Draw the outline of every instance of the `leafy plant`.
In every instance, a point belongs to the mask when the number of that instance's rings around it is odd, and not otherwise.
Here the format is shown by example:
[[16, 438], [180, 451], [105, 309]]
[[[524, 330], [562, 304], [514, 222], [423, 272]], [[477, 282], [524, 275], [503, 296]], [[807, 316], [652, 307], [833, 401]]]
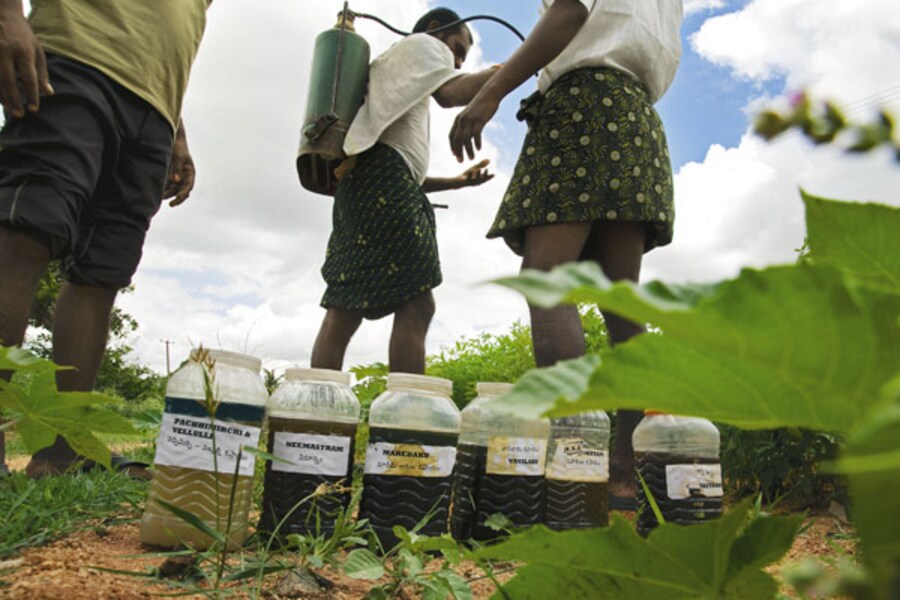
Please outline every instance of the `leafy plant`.
[[[804, 194], [809, 232], [809, 255], [801, 264], [743, 271], [737, 279], [713, 285], [685, 286], [611, 284], [592, 264], [566, 265], [549, 274], [529, 273], [500, 282], [522, 292], [532, 302], [546, 307], [561, 302], [591, 302], [638, 322], [648, 322], [660, 328], [662, 335], [640, 336], [599, 356], [589, 356], [528, 374], [507, 397], [506, 409], [532, 414], [567, 414], [591, 409], [648, 408], [685, 415], [698, 415], [745, 428], [806, 427], [846, 435], [847, 447], [838, 467], [848, 475], [865, 559], [878, 597], [888, 597], [900, 582], [900, 519], [884, 517], [900, 513], [900, 317], [900, 210], [878, 205], [840, 203]], [[563, 544], [553, 545], [550, 554], [562, 550]]]
[[105, 465], [110, 466], [110, 450], [94, 435], [98, 433], [131, 434], [137, 433], [131, 423], [104, 406], [121, 402], [115, 398], [94, 392], [61, 392], [57, 389], [55, 372], [63, 368], [48, 360], [39, 358], [20, 348], [0, 346], [0, 371], [12, 371], [16, 376], [10, 381], [0, 379], [0, 408], [6, 409], [8, 421], [0, 424], [0, 431], [14, 429], [19, 432], [28, 452], [33, 453], [52, 444], [58, 435], [62, 436], [78, 454]]

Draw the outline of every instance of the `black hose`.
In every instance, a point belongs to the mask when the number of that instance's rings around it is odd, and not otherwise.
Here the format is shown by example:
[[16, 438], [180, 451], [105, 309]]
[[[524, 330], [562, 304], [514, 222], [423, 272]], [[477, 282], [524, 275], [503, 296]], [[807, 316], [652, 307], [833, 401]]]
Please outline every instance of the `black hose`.
[[[495, 22], [504, 26], [516, 35], [522, 42], [526, 38], [512, 25], [501, 18], [490, 15], [474, 15], [447, 24], [434, 29], [427, 30], [429, 34], [453, 28], [459, 25], [476, 20], [487, 20]], [[361, 13], [356, 13], [351, 11], [355, 17], [369, 19], [375, 21], [391, 31], [399, 35], [406, 36], [411, 35], [411, 32], [406, 32], [394, 27], [378, 17], [369, 14]]]

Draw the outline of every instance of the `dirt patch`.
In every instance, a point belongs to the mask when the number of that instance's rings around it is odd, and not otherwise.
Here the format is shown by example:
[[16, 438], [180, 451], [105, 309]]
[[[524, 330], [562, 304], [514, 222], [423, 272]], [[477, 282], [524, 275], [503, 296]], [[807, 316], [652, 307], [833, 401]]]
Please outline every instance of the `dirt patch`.
[[[116, 600], [144, 599], [180, 591], [153, 577], [140, 577], [110, 572], [103, 569], [147, 573], [162, 566], [164, 558], [146, 555], [149, 550], [140, 544], [137, 523], [127, 523], [105, 528], [82, 531], [44, 547], [26, 550], [20, 557], [24, 562], [0, 578], [9, 585], [0, 588], [0, 599], [33, 600], [69, 599]], [[855, 554], [856, 545], [849, 527], [833, 516], [808, 518], [803, 532], [796, 539], [786, 558], [769, 571], [775, 573], [782, 566], [805, 557], [837, 557], [842, 553]], [[363, 597], [373, 583], [351, 579], [326, 567], [318, 573], [334, 585], [318, 594], [305, 594], [299, 597], [314, 599], [355, 600]], [[463, 564], [458, 570], [459, 574], [472, 581], [474, 597], [480, 600], [490, 597], [494, 591], [494, 584], [489, 579], [478, 579], [484, 575], [475, 565]], [[276, 592], [276, 587], [283, 574], [275, 574], [267, 578], [263, 597], [273, 600], [289, 597]], [[227, 597], [243, 598], [249, 595], [232, 587]], [[403, 596], [411, 599], [419, 597], [412, 589]], [[512, 573], [504, 573], [498, 579], [505, 581], [512, 577]], [[205, 597], [198, 594], [184, 597], [192, 599]]]

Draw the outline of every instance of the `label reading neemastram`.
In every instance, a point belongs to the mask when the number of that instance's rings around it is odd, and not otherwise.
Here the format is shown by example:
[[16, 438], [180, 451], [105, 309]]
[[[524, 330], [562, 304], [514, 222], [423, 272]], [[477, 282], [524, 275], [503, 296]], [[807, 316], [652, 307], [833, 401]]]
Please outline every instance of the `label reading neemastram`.
[[302, 433], [274, 432], [272, 454], [289, 462], [272, 461], [271, 466], [273, 471], [330, 476], [347, 476], [351, 449], [351, 437], [345, 436], [306, 434]]
[[544, 476], [546, 456], [546, 440], [539, 438], [492, 436], [488, 441], [486, 464], [486, 474], [502, 475], [539, 476]]
[[609, 460], [607, 451], [591, 447], [586, 441], [580, 438], [564, 438], [556, 441], [555, 451], [549, 458], [546, 475], [547, 479], [600, 483], [608, 481], [609, 477]]
[[667, 494], [670, 499], [678, 500], [692, 498], [722, 497], [723, 493], [721, 465], [717, 464], [675, 464], [666, 466], [666, 472]]
[[231, 421], [221, 418], [229, 413], [231, 408], [238, 412], [246, 412], [248, 407], [240, 404], [230, 408], [225, 402], [218, 405], [217, 418], [211, 422], [209, 417], [196, 414], [197, 410], [178, 410], [187, 402], [199, 404], [195, 401], [172, 400], [167, 398], [165, 411], [162, 417], [154, 464], [228, 474], [234, 474], [237, 459], [240, 452], [239, 476], [253, 476], [255, 459], [252, 454], [240, 451], [245, 445], [257, 449], [262, 428], [258, 425]]
[[451, 476], [456, 457], [456, 448], [452, 446], [439, 446], [381, 442], [368, 444], [366, 455], [365, 468], [365, 474], [372, 475], [404, 476], [441, 478]]

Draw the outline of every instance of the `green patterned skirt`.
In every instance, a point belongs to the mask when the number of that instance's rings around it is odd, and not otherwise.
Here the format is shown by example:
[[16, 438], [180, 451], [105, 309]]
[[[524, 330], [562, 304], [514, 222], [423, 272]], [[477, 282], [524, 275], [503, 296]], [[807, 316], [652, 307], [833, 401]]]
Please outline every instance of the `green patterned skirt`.
[[529, 128], [517, 165], [488, 237], [502, 237], [516, 253], [522, 254], [524, 228], [545, 224], [605, 221], [636, 221], [648, 224], [645, 251], [671, 243], [674, 214], [672, 173], [663, 125], [643, 87], [632, 78], [616, 70], [605, 68], [587, 68], [570, 71], [554, 82], [545, 95], [534, 94], [523, 102], [518, 118], [528, 122]]
[[320, 304], [325, 307], [361, 311], [366, 319], [378, 319], [393, 312], [409, 299], [439, 285], [442, 279], [439, 261], [433, 208], [399, 153], [385, 144], [378, 144], [359, 156], [352, 171], [340, 181], [335, 195], [333, 209], [333, 229], [329, 240], [325, 263], [321, 272], [328, 286]]

